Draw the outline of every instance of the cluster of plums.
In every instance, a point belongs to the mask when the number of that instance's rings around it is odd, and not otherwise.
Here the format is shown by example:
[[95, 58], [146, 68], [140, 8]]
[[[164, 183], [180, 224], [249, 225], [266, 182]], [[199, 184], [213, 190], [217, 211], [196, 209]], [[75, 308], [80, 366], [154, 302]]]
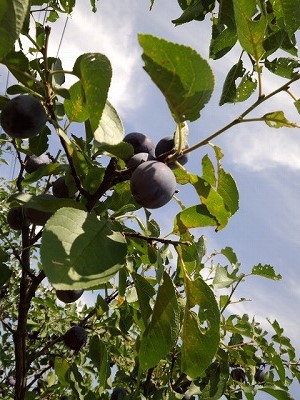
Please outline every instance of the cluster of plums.
[[[134, 168], [130, 181], [131, 192], [136, 202], [146, 208], [154, 209], [162, 207], [171, 200], [176, 190], [176, 180], [174, 175], [172, 169], [176, 167], [175, 163], [171, 161], [168, 165], [164, 162], [159, 160], [166, 154], [166, 158], [171, 153], [175, 145], [173, 136], [169, 136], [161, 139], [156, 146], [148, 136], [138, 132], [132, 132], [125, 136], [124, 141], [131, 144], [134, 150], [134, 156], [127, 161], [127, 168]], [[188, 155], [182, 155], [176, 160], [183, 165], [188, 161]]]
[[[244, 369], [240, 367], [236, 367], [231, 370], [231, 376], [233, 380], [238, 382], [243, 383], [246, 381], [246, 374]], [[259, 367], [261, 368], [257, 368], [255, 374], [254, 378], [257, 384], [261, 384], [260, 385], [264, 383], [266, 378], [266, 372], [263, 368]]]

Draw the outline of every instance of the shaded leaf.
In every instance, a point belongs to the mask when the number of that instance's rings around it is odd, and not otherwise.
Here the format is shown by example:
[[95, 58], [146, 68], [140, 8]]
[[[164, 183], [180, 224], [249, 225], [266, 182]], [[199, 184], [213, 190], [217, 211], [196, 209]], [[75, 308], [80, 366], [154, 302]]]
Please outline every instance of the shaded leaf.
[[[218, 349], [220, 340], [220, 312], [214, 294], [208, 285], [200, 278], [193, 281], [186, 276], [185, 279], [185, 287], [187, 299], [181, 336], [182, 338], [182, 344], [181, 365], [182, 371], [192, 378], [200, 377], [206, 369], [211, 363]], [[192, 310], [195, 306], [199, 306], [199, 313], [197, 316]]]
[[1, 4], [0, 13], [0, 60], [12, 49], [15, 42], [18, 38], [23, 26], [26, 17], [28, 12], [29, 6], [29, 0], [2, 0]]
[[297, 59], [291, 58], [285, 58], [281, 57], [279, 58], [275, 58], [273, 61], [265, 60], [265, 64], [266, 68], [275, 74], [289, 79], [293, 78], [297, 72], [296, 69], [298, 69], [300, 65]]
[[99, 336], [94, 335], [90, 340], [89, 343], [89, 354], [88, 352], [89, 357], [96, 368], [98, 372], [100, 386], [105, 389], [107, 384], [108, 370], [108, 356], [106, 347], [104, 343], [100, 340]]
[[139, 360], [142, 369], [145, 370], [155, 366], [162, 358], [164, 358], [174, 345], [179, 335], [180, 321], [180, 309], [174, 285], [168, 274], [164, 271], [163, 278], [163, 282], [160, 286], [157, 293], [157, 298], [154, 307], [151, 320], [141, 339], [140, 349], [139, 350]]
[[90, 288], [100, 283], [108, 281], [124, 264], [127, 251], [126, 241], [121, 233], [121, 227], [118, 223], [105, 220], [98, 220], [94, 214], [90, 214], [82, 210], [64, 207], [58, 210], [48, 221], [43, 232], [41, 244], [41, 258], [44, 270], [51, 284], [57, 289], [65, 290]]

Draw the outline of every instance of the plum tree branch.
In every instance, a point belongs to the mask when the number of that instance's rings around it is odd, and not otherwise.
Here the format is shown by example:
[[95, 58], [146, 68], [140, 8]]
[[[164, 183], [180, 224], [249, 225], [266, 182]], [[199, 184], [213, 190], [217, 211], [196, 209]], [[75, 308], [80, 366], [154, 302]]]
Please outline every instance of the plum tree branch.
[[233, 120], [222, 128], [218, 130], [214, 133], [203, 140], [188, 148], [182, 150], [182, 154], [186, 154], [195, 150], [203, 146], [208, 144], [209, 142], [217, 137], [234, 126], [241, 123], [246, 122], [250, 122], [243, 118], [246, 116], [261, 104], [266, 101], [273, 97], [277, 94], [283, 91], [287, 91], [292, 83], [297, 82], [300, 78], [300, 74], [298, 73], [286, 83], [267, 95], [263, 95], [261, 96], [237, 118]]
[[150, 244], [153, 242], [158, 242], [166, 244], [175, 245], [173, 246], [182, 245], [191, 246], [192, 244], [191, 242], [187, 241], [179, 241], [168, 239], [157, 237], [149, 236], [145, 236], [137, 232], [129, 232], [123, 231], [122, 234], [126, 237], [133, 237], [141, 239], [146, 241], [150, 243]]

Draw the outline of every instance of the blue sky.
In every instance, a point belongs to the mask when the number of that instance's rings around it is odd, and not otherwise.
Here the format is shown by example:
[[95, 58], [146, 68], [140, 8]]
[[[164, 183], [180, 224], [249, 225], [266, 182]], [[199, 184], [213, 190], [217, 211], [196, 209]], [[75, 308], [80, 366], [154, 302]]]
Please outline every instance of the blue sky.
[[[252, 277], [240, 287], [236, 297], [250, 297], [253, 301], [230, 307], [232, 312], [252, 314], [269, 329], [264, 318], [277, 319], [296, 346], [299, 339], [300, 313], [300, 280], [299, 275], [300, 245], [300, 138], [299, 129], [282, 128], [278, 130], [269, 128], [265, 124], [256, 122], [237, 126], [213, 141], [217, 145], [221, 147], [225, 155], [223, 161], [223, 167], [235, 177], [240, 193], [240, 209], [223, 231], [216, 233], [211, 229], [205, 229], [209, 251], [230, 245], [236, 252], [243, 270], [248, 273], [256, 263], [271, 264], [284, 280], [277, 282]], [[149, 13], [149, 0], [100, 0], [96, 15], [91, 12], [88, 1], [82, 2], [78, 0], [74, 14], [69, 18], [59, 55], [65, 69], [71, 69], [77, 57], [84, 52], [100, 52], [106, 54], [112, 63], [113, 77], [109, 98], [118, 111], [127, 132], [136, 131], [147, 133], [156, 143], [161, 137], [173, 134], [174, 124], [164, 98], [142, 68], [141, 51], [137, 39], [137, 33], [149, 33], [176, 42], [191, 46], [207, 59], [210, 34], [210, 22], [194, 22], [175, 28], [170, 20], [179, 16], [181, 11], [176, 0], [155, 1], [153, 10]], [[240, 105], [226, 105], [219, 107], [218, 103], [225, 76], [238, 57], [240, 50], [235, 47], [227, 56], [218, 61], [208, 60], [216, 77], [216, 87], [214, 95], [198, 121], [189, 124], [190, 131], [189, 144], [194, 144], [222, 127], [241, 113], [254, 99]], [[299, 121], [299, 117], [287, 95], [282, 94], [259, 109], [253, 116], [260, 116], [267, 112], [284, 109], [287, 117], [294, 121]], [[166, 233], [171, 230], [174, 213], [178, 211], [177, 205], [172, 202], [152, 214], [161, 221]], [[201, 174], [201, 157], [207, 153], [214, 155], [208, 147], [192, 153], [187, 168], [192, 172]], [[50, 50], [54, 56], [62, 33], [64, 21], [60, 21], [51, 33]], [[286, 82], [267, 73], [263, 86], [266, 93]], [[300, 389], [295, 385], [294, 398], [300, 397]], [[262, 400], [271, 398], [265, 394], [256, 398]], [[300, 98], [299, 83], [294, 92]]]

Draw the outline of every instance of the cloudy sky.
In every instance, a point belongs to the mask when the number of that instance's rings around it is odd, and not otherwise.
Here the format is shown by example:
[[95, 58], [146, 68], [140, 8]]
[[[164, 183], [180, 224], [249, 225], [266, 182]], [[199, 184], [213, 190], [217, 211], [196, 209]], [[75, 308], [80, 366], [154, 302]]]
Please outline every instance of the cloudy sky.
[[[244, 272], [249, 272], [253, 265], [260, 263], [272, 264], [283, 277], [283, 281], [275, 282], [252, 276], [240, 288], [235, 297], [249, 297], [252, 301], [231, 308], [232, 312], [247, 313], [255, 316], [269, 329], [265, 318], [277, 319], [296, 346], [299, 339], [300, 309], [300, 207], [300, 129], [270, 129], [263, 122], [237, 125], [213, 141], [221, 147], [225, 155], [223, 162], [223, 167], [235, 177], [240, 193], [240, 209], [223, 231], [216, 233], [211, 229], [204, 229], [209, 250], [230, 246], [236, 251]], [[156, 1], [150, 13], [148, 0], [101, 0], [98, 4], [98, 13], [92, 14], [87, 0], [78, 2], [77, 9], [68, 20], [59, 53], [64, 69], [71, 69], [77, 57], [84, 52], [100, 52], [106, 54], [112, 63], [113, 77], [109, 98], [120, 114], [127, 132], [136, 131], [147, 133], [156, 143], [161, 137], [173, 134], [174, 124], [164, 98], [142, 68], [141, 51], [137, 38], [137, 33], [148, 33], [162, 37], [168, 40], [191, 46], [207, 59], [210, 34], [210, 22], [195, 22], [175, 28], [170, 20], [179, 16], [181, 11], [176, 0]], [[191, 145], [208, 136], [225, 125], [240, 114], [254, 99], [240, 105], [218, 105], [223, 82], [228, 71], [237, 60], [240, 50], [234, 48], [227, 56], [218, 61], [208, 60], [216, 76], [216, 87], [214, 95], [198, 121], [189, 124], [190, 134], [189, 141]], [[267, 112], [284, 109], [286, 116], [299, 123], [299, 117], [286, 94], [281, 94], [256, 111], [252, 116], [261, 116]], [[171, 231], [174, 212], [178, 211], [177, 205], [169, 204], [154, 213], [160, 219], [166, 232]], [[205, 153], [213, 154], [209, 148], [203, 148], [192, 154], [187, 168], [192, 172], [201, 174], [201, 159]], [[61, 21], [53, 28], [50, 44], [50, 51], [55, 57], [65, 21]], [[266, 94], [281, 85], [284, 81], [268, 74], [262, 84]], [[299, 83], [293, 92], [300, 97]], [[182, 200], [190, 201], [187, 195], [182, 194]], [[294, 396], [299, 395], [299, 388], [294, 388]], [[258, 399], [267, 399], [271, 397], [261, 395]]]

